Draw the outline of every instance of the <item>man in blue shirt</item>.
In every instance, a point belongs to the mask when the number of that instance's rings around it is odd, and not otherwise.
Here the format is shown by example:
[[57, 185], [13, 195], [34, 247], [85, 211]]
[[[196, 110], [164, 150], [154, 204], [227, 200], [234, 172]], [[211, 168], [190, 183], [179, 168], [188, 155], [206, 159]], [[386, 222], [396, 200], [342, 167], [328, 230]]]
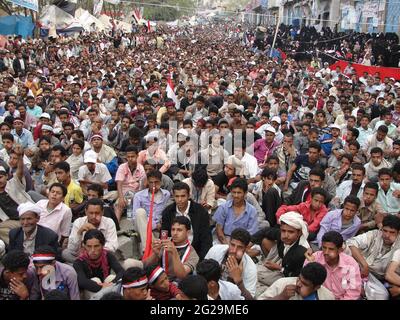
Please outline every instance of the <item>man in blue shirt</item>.
[[219, 206], [213, 218], [216, 223], [216, 232], [219, 242], [227, 245], [231, 234], [234, 229], [241, 228], [246, 229], [252, 236], [258, 231], [257, 212], [254, 206], [247, 202], [245, 199], [246, 194], [248, 190], [248, 186], [246, 180], [241, 178], [236, 178], [229, 189], [232, 196], [232, 200], [228, 200], [223, 204]]
[[144, 251], [147, 239], [147, 225], [150, 211], [153, 188], [154, 190], [154, 200], [152, 222], [152, 231], [161, 231], [161, 221], [162, 213], [167, 204], [167, 203], [171, 196], [170, 192], [161, 188], [161, 184], [162, 176], [161, 172], [155, 170], [149, 172], [147, 175], [147, 180], [148, 188], [138, 192], [135, 194], [133, 199], [132, 216], [136, 231], [139, 233], [141, 240], [141, 249]]
[[23, 128], [24, 124], [24, 121], [20, 118], [15, 118], [13, 122], [13, 126], [14, 128], [11, 132], [11, 133], [17, 140], [19, 139], [23, 148], [30, 148], [34, 146], [34, 142], [32, 134], [28, 129]]

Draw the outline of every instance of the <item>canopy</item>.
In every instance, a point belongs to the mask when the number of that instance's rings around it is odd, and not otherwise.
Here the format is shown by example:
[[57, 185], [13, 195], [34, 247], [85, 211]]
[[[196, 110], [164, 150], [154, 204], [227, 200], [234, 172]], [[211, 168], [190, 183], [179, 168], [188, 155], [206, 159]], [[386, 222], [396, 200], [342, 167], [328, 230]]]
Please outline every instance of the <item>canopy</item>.
[[48, 30], [55, 28], [57, 31], [57, 33], [68, 33], [79, 32], [84, 30], [83, 26], [80, 21], [66, 12], [54, 5], [48, 5], [44, 7], [41, 15], [38, 22], [41, 29]]
[[[102, 22], [98, 19], [92, 15], [86, 10], [80, 8], [76, 10], [75, 14], [75, 18], [82, 24], [83, 28], [87, 31], [94, 31], [95, 28], [96, 30], [97, 31], [102, 31], [106, 29], [106, 28]], [[91, 27], [94, 26], [94, 29]]]

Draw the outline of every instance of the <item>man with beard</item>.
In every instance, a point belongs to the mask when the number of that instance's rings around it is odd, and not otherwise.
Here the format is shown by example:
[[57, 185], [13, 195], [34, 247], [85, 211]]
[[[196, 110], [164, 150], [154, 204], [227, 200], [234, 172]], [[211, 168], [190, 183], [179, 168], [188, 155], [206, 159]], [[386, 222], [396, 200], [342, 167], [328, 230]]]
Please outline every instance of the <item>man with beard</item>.
[[58, 240], [58, 236], [52, 229], [38, 225], [42, 209], [35, 204], [28, 202], [18, 205], [18, 210], [21, 227], [12, 229], [9, 234], [10, 243], [9, 244], [9, 250], [20, 250], [30, 255], [32, 255], [36, 248], [43, 245], [49, 245], [56, 253], [59, 247]]
[[343, 204], [344, 200], [347, 196], [352, 195], [357, 197], [361, 199], [365, 185], [364, 180], [366, 171], [364, 165], [357, 163], [353, 163], [351, 167], [352, 167], [352, 173], [351, 180], [347, 180], [342, 182], [338, 187], [336, 191], [336, 195], [330, 203], [330, 208], [339, 208]]
[[120, 123], [116, 124], [111, 122], [109, 125], [109, 134], [107, 138], [110, 143], [118, 150], [120, 150], [122, 145], [122, 142], [127, 139], [128, 139], [129, 135], [129, 130], [131, 122], [131, 118], [128, 116], [123, 116], [121, 119]]
[[37, 286], [43, 298], [46, 293], [52, 290], [58, 290], [66, 293], [71, 300], [80, 300], [80, 296], [76, 272], [75, 271], [72, 266], [56, 261], [56, 253], [50, 246], [43, 246], [36, 249], [32, 257], [33, 264], [35, 268], [38, 279]]
[[222, 271], [221, 280], [232, 282], [238, 286], [246, 300], [250, 300], [256, 295], [257, 275], [257, 268], [250, 256], [246, 253], [246, 249], [249, 245], [251, 240], [251, 236], [249, 232], [240, 228], [238, 228], [232, 231], [229, 243], [227, 244], [218, 244], [213, 246], [206, 255], [205, 259], [214, 259], [221, 265]]
[[298, 277], [291, 277], [279, 279], [275, 282], [263, 293], [258, 298], [258, 300], [334, 300], [335, 298], [333, 294], [326, 288], [322, 286], [327, 276], [327, 272], [323, 265], [316, 262], [313, 262], [303, 267]]

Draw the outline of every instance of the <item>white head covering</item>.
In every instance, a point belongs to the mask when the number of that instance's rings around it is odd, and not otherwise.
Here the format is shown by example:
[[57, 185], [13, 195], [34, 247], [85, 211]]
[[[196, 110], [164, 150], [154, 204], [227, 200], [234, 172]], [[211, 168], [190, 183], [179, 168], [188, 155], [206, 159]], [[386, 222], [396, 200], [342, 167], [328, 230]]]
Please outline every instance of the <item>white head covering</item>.
[[17, 209], [20, 217], [24, 214], [28, 212], [33, 212], [40, 216], [41, 212], [41, 208], [35, 204], [33, 203], [27, 202], [19, 205]]
[[310, 246], [307, 240], [308, 236], [308, 227], [306, 223], [303, 219], [302, 215], [296, 212], [292, 211], [291, 211], [282, 215], [279, 220], [282, 224], [282, 222], [294, 228], [302, 231], [302, 234], [300, 238], [299, 244], [304, 247], [308, 249]]

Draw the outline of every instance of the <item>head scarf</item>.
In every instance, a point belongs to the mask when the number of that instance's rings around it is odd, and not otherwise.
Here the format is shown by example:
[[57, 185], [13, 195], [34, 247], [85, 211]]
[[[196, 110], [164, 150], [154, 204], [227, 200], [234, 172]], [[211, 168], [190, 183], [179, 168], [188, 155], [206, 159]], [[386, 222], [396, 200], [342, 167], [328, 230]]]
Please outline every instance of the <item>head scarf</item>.
[[296, 212], [292, 211], [284, 214], [280, 217], [280, 221], [282, 224], [282, 222], [294, 228], [302, 231], [302, 234], [300, 238], [299, 244], [304, 247], [308, 249], [310, 246], [307, 240], [308, 236], [308, 227], [301, 214], [300, 214]]

